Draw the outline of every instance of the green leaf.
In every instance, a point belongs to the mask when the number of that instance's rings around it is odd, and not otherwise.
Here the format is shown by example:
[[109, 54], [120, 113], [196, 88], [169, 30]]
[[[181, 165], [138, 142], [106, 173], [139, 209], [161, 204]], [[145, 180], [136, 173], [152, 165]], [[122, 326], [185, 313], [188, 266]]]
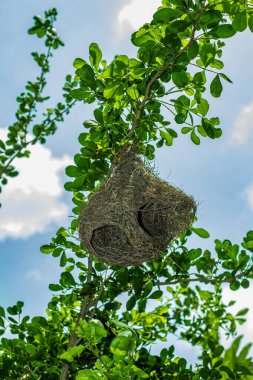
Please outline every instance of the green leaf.
[[130, 297], [126, 304], [126, 308], [128, 311], [133, 309], [136, 303], [136, 296], [134, 295], [131, 297]]
[[1, 305], [0, 308], [0, 315], [1, 317], [5, 317], [5, 312], [3, 307]]
[[97, 43], [91, 43], [89, 47], [89, 49], [90, 57], [89, 57], [91, 65], [95, 67], [96, 70], [98, 70], [100, 62], [101, 62], [102, 58], [102, 53]]
[[229, 38], [235, 35], [236, 33], [237, 32], [233, 29], [232, 25], [228, 24], [223, 24], [225, 25], [219, 25], [219, 26], [215, 28], [211, 31], [213, 35], [219, 38]]
[[220, 357], [224, 350], [224, 347], [222, 346], [217, 346], [214, 351], [213, 356], [215, 358]]
[[244, 308], [240, 310], [236, 315], [236, 317], [240, 316], [244, 316], [245, 315], [249, 312], [249, 308]]
[[188, 114], [186, 113], [180, 113], [176, 115], [175, 118], [174, 118], [177, 124], [182, 124], [186, 121]]
[[53, 291], [61, 291], [62, 290], [62, 286], [61, 286], [58, 284], [50, 284], [49, 287], [50, 290]]
[[198, 72], [194, 75], [193, 80], [194, 83], [200, 85], [204, 85], [206, 82], [206, 78], [205, 71], [200, 71], [202, 72]]
[[73, 65], [76, 69], [80, 69], [81, 68], [85, 65], [88, 64], [81, 58], [76, 58], [74, 61]]
[[87, 102], [88, 103], [90, 103], [89, 99], [90, 100], [94, 99], [93, 102], [95, 99], [95, 97], [93, 97], [93, 94], [90, 89], [85, 87], [80, 87], [82, 88], [72, 90], [70, 91], [70, 95], [75, 99], [79, 100], [83, 100]]
[[194, 128], [191, 132], [190, 136], [192, 141], [195, 145], [199, 145], [200, 143], [200, 139], [196, 134]]
[[120, 86], [120, 83], [118, 82], [113, 82], [109, 84], [104, 90], [103, 94], [105, 98], [109, 99], [113, 97], [114, 97], [115, 93]]
[[234, 367], [235, 372], [244, 374], [245, 375], [253, 375], [252, 371], [250, 369], [243, 365], [239, 363], [236, 363]]
[[87, 86], [93, 90], [97, 89], [96, 88], [96, 85], [95, 76], [94, 72], [91, 66], [87, 64], [86, 63], [83, 67], [77, 70], [77, 74], [81, 79], [81, 80], [85, 82], [84, 84], [85, 88]]
[[163, 131], [160, 131], [160, 135], [162, 139], [163, 138], [164, 139], [167, 146], [171, 146], [173, 143], [173, 136], [172, 138], [171, 134], [168, 133]]
[[85, 347], [82, 345], [77, 345], [79, 346], [71, 347], [65, 352], [60, 356], [60, 359], [65, 360], [69, 362], [72, 362], [74, 359], [74, 357], [79, 357], [84, 350]]
[[69, 287], [70, 286], [75, 286], [76, 284], [75, 280], [73, 276], [70, 272], [63, 272], [61, 275], [60, 284], [63, 286]]
[[137, 101], [139, 97], [139, 93], [136, 85], [133, 85], [127, 88], [127, 93], [131, 98], [132, 99], [136, 101], [136, 99]]
[[223, 73], [218, 74], [224, 79], [230, 83], [233, 83], [231, 79]]
[[199, 46], [197, 41], [195, 40], [189, 47], [187, 51], [188, 58], [192, 60], [196, 58], [199, 52]]
[[185, 86], [188, 82], [188, 78], [187, 74], [183, 69], [182, 71], [174, 72], [172, 74], [172, 79], [175, 85], [179, 87], [180, 88]]
[[101, 377], [96, 370], [85, 369], [78, 372], [75, 380], [100, 380], [101, 378]]
[[36, 354], [37, 351], [35, 346], [32, 344], [28, 343], [25, 348], [25, 350], [26, 350], [28, 354], [32, 355]]
[[149, 375], [141, 369], [134, 365], [131, 365], [131, 369], [139, 376], [137, 377], [144, 378], [149, 378]]
[[224, 65], [222, 61], [215, 59], [210, 63], [210, 67], [213, 68], [220, 70], [223, 69]]
[[181, 129], [181, 133], [184, 134], [186, 134], [193, 130], [193, 128], [191, 127], [184, 127]]
[[248, 26], [251, 32], [253, 33], [253, 15], [251, 15], [248, 20]]
[[247, 279], [243, 279], [241, 283], [241, 286], [245, 289], [249, 288], [250, 284], [249, 280]]
[[141, 27], [138, 31], [132, 34], [131, 40], [134, 45], [142, 47], [147, 47], [152, 48], [156, 43], [155, 39], [146, 29], [142, 28]]
[[191, 230], [200, 237], [203, 238], [209, 238], [210, 236], [210, 234], [204, 229], [203, 228], [199, 228], [191, 227]]
[[163, 294], [163, 291], [161, 290], [157, 290], [153, 292], [153, 294], [152, 292], [150, 296], [148, 296], [148, 299], [157, 299], [162, 298]]
[[167, 23], [171, 20], [179, 18], [183, 13], [177, 9], [169, 8], [161, 8], [163, 9], [159, 9], [153, 16], [153, 20], [159, 23]]
[[203, 98], [201, 98], [198, 105], [198, 109], [201, 115], [204, 116], [206, 115], [209, 109], [209, 104], [207, 100]]
[[220, 11], [211, 9], [212, 10], [208, 10], [205, 12], [203, 14], [200, 18], [200, 23], [204, 25], [205, 26], [209, 27], [209, 28], [214, 26], [220, 22], [222, 18], [222, 14]]
[[230, 289], [234, 291], [238, 290], [240, 287], [240, 282], [236, 280], [237, 281], [233, 281], [230, 285]]
[[232, 24], [234, 30], [239, 32], [243, 32], [247, 27], [247, 14], [246, 10], [242, 11], [244, 12], [236, 13], [233, 19]]
[[40, 251], [45, 254], [49, 254], [53, 252], [54, 251], [54, 247], [53, 247], [50, 245], [44, 245], [40, 247]]
[[66, 167], [65, 172], [67, 176], [71, 177], [75, 177], [75, 178], [83, 174], [83, 172], [75, 166], [73, 165], [69, 165], [71, 166]]
[[5, 324], [3, 319], [4, 318], [0, 317], [0, 327], [1, 327], [5, 328]]
[[221, 93], [223, 88], [220, 80], [219, 75], [216, 75], [214, 79], [212, 81], [210, 87], [210, 91], [213, 97], [219, 97]]

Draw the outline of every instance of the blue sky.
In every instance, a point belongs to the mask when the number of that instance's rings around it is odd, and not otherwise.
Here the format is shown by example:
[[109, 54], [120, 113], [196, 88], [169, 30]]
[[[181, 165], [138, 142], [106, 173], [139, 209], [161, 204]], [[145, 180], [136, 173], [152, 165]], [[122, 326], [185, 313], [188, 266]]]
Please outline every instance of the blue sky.
[[[224, 84], [224, 91], [220, 99], [211, 99], [210, 115], [220, 117], [224, 136], [218, 140], [202, 140], [201, 146], [194, 146], [187, 136], [180, 136], [172, 148], [163, 148], [158, 151], [154, 164], [162, 177], [175, 184], [194, 196], [200, 203], [198, 211], [198, 225], [210, 231], [212, 238], [228, 238], [238, 243], [246, 231], [252, 229], [253, 211], [253, 97], [252, 93], [253, 81], [252, 69], [253, 57], [252, 34], [247, 32], [235, 36], [224, 50], [225, 73], [233, 80], [234, 84]], [[43, 312], [49, 299], [48, 283], [57, 281], [60, 272], [56, 260], [39, 253], [39, 247], [43, 244], [48, 243], [59, 226], [68, 223], [71, 207], [70, 196], [62, 190], [65, 179], [64, 167], [71, 162], [73, 154], [78, 151], [77, 135], [82, 131], [82, 122], [92, 116], [92, 106], [80, 104], [59, 128], [58, 132], [48, 139], [47, 145], [33, 152], [31, 164], [20, 159], [19, 167], [21, 174], [17, 179], [13, 179], [1, 197], [2, 208], [0, 212], [0, 304], [6, 306], [13, 304], [18, 300], [25, 300], [25, 313], [35, 315]], [[52, 97], [50, 105], [59, 99], [64, 78], [67, 73], [73, 73], [72, 62], [77, 57], [87, 57], [88, 47], [91, 42], [96, 42], [100, 45], [105, 59], [110, 59], [116, 54], [135, 55], [136, 50], [130, 43], [129, 38], [134, 29], [142, 24], [159, 4], [159, 0], [76, 0], [68, 1], [8, 0], [0, 0], [0, 44], [1, 48], [0, 75], [0, 101], [1, 105], [0, 122], [0, 137], [6, 127], [13, 122], [16, 108], [16, 97], [24, 88], [26, 80], [36, 78], [37, 69], [30, 56], [31, 51], [38, 49], [38, 40], [26, 34], [35, 14], [41, 14], [50, 7], [56, 7], [59, 12], [57, 28], [66, 46], [55, 53], [46, 91]], [[237, 298], [240, 307], [251, 306], [252, 290], [243, 290], [236, 296], [226, 289], [225, 294], [226, 299]], [[253, 332], [250, 326], [253, 322], [252, 310], [249, 316], [249, 322], [243, 330], [252, 341]], [[208, 248], [212, 247], [211, 239], [205, 244]], [[191, 244], [199, 244], [198, 239], [193, 239]]]

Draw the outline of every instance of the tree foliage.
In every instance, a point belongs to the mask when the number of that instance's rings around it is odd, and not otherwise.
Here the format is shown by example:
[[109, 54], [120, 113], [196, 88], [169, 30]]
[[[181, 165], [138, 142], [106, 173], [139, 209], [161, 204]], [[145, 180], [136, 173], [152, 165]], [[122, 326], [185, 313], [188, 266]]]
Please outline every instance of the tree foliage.
[[[240, 245], [226, 240], [215, 240], [213, 250], [187, 247], [187, 241], [193, 233], [205, 239], [210, 237], [206, 229], [193, 227], [175, 241], [156, 261], [126, 268], [107, 265], [88, 255], [80, 244], [77, 235], [79, 213], [106, 175], [115, 156], [125, 144], [136, 144], [139, 154], [151, 161], [155, 157], [155, 149], [165, 145], [170, 147], [181, 134], [187, 134], [195, 145], [199, 145], [203, 138], [217, 139], [222, 135], [219, 118], [209, 115], [209, 105], [206, 94], [217, 98], [221, 96], [224, 81], [232, 82], [223, 71], [222, 52], [226, 40], [248, 28], [253, 31], [253, 1], [235, 0], [164, 0], [152, 19], [132, 35], [132, 43], [139, 48], [135, 58], [119, 54], [109, 63], [104, 60], [99, 46], [92, 42], [89, 48], [89, 62], [80, 57], [74, 60], [75, 75], [73, 79], [68, 75], [64, 87], [64, 102], [48, 109], [41, 122], [33, 125], [38, 103], [48, 100], [42, 93], [46, 83], [45, 75], [48, 71], [52, 49], [57, 49], [62, 43], [53, 26], [56, 15], [55, 9], [46, 12], [44, 21], [36, 15], [34, 25], [28, 32], [46, 40], [47, 54], [32, 53], [42, 72], [35, 82], [28, 82], [25, 92], [17, 98], [19, 106], [16, 116], [17, 120], [9, 129], [7, 142], [0, 141], [0, 170], [2, 185], [7, 184], [7, 177], [17, 175], [14, 164], [16, 159], [29, 156], [29, 145], [46, 142], [46, 137], [55, 132], [57, 124], [76, 102], [95, 103], [94, 119], [84, 121], [84, 131], [79, 135], [80, 151], [74, 157], [74, 165], [67, 167], [65, 172], [70, 178], [64, 189], [73, 193], [73, 212], [75, 216], [68, 228], [61, 227], [51, 241], [41, 247], [41, 253], [54, 256], [63, 270], [58, 283], [48, 285], [53, 293], [44, 316], [32, 317], [22, 315], [22, 301], [6, 310], [0, 308], [0, 331], [3, 336], [0, 348], [1, 379], [16, 379], [130, 379], [179, 379], [183, 380], [230, 379], [252, 379], [252, 362], [248, 354], [251, 345], [239, 350], [240, 336], [227, 351], [220, 343], [220, 334], [223, 329], [227, 337], [235, 336], [237, 325], [244, 323], [248, 309], [244, 309], [233, 315], [229, 309], [233, 303], [225, 304], [222, 299], [223, 284], [227, 282], [232, 290], [249, 287], [252, 276], [253, 230], [247, 233]], [[195, 365], [189, 365], [185, 358], [177, 357], [175, 347], [168, 342], [170, 334], [201, 348], [201, 353]], [[160, 353], [155, 355], [153, 347], [160, 342], [164, 343]], [[11, 331], [12, 338], [4, 337], [5, 331]], [[27, 140], [28, 132], [33, 134], [32, 140]]]

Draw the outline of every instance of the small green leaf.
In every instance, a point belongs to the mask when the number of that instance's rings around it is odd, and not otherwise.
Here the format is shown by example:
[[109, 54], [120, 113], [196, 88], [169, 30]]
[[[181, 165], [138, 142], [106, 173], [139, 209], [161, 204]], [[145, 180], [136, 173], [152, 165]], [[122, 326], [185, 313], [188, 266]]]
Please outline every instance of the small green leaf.
[[148, 374], [141, 369], [134, 365], [132, 365], [131, 368], [137, 375], [138, 377], [143, 378], [150, 378]]
[[181, 16], [182, 14], [182, 12], [176, 9], [170, 8], [161, 8], [163, 9], [159, 9], [153, 16], [153, 20], [160, 23], [167, 23], [171, 20], [175, 19]]
[[77, 70], [77, 74], [81, 79], [81, 80], [85, 82], [84, 84], [85, 88], [87, 86], [93, 90], [97, 89], [96, 88], [96, 84], [94, 71], [92, 67], [90, 65], [86, 64], [83, 67]]
[[28, 343], [25, 347], [25, 351], [26, 350], [28, 354], [32, 355], [36, 354], [36, 347], [32, 344]]
[[5, 312], [3, 307], [1, 305], [0, 308], [0, 315], [1, 317], [5, 317]]
[[247, 279], [243, 279], [241, 283], [241, 286], [245, 289], [249, 288], [250, 284], [249, 280]]
[[50, 284], [49, 287], [50, 290], [53, 291], [61, 291], [62, 290], [62, 286], [61, 286], [58, 284]]
[[247, 14], [246, 10], [242, 11], [244, 12], [236, 13], [233, 19], [232, 24], [234, 30], [239, 32], [243, 32], [247, 27]]
[[223, 88], [220, 80], [219, 75], [216, 75], [214, 79], [212, 81], [210, 87], [210, 91], [213, 97], [219, 97], [221, 93]]
[[232, 25], [228, 24], [223, 24], [225, 25], [220, 25], [217, 27], [211, 30], [212, 34], [217, 37], [220, 38], [229, 38], [235, 35], [236, 33], [237, 32], [233, 29]]
[[199, 145], [200, 143], [200, 139], [196, 134], [194, 128], [191, 132], [190, 136], [192, 141], [195, 145]]
[[230, 83], [233, 83], [231, 79], [226, 75], [223, 73], [218, 74], [224, 79]]
[[234, 291], [238, 290], [240, 287], [240, 282], [236, 280], [237, 281], [233, 281], [230, 285], [230, 289]]
[[200, 23], [210, 28], [218, 24], [222, 18], [222, 14], [220, 11], [211, 9], [203, 13], [203, 14], [200, 18]]
[[[70, 91], [71, 96], [75, 99], [79, 100], [83, 100], [88, 102], [89, 104], [89, 100], [93, 94], [90, 89], [85, 87], [82, 87], [78, 89], [74, 89]], [[94, 99], [95, 101], [95, 98]]]
[[112, 98], [115, 94], [115, 93], [120, 86], [120, 83], [118, 82], [113, 82], [111, 83], [105, 88], [103, 93], [104, 97], [108, 99]]
[[248, 26], [251, 32], [253, 33], [253, 15], [251, 15], [248, 20]]
[[163, 294], [163, 291], [161, 290], [157, 290], [153, 292], [153, 294], [152, 292], [150, 296], [148, 296], [148, 299], [157, 299], [162, 298]]
[[210, 236], [210, 234], [205, 229], [201, 228], [199, 228], [191, 227], [191, 230], [196, 234], [202, 238], [209, 238]]
[[174, 72], [172, 74], [172, 79], [175, 85], [179, 87], [180, 88], [184, 87], [188, 82], [188, 78], [187, 74], [183, 69], [182, 71]]
[[71, 347], [65, 352], [60, 356], [60, 359], [63, 359], [69, 362], [72, 362], [76, 356], [79, 357], [83, 351], [85, 347], [82, 345], [77, 345], [79, 346]]
[[184, 127], [181, 129], [181, 133], [184, 134], [186, 134], [193, 130], [193, 128], [191, 127]]
[[164, 139], [167, 146], [171, 146], [173, 143], [173, 136], [172, 138], [171, 134], [168, 133], [163, 131], [160, 131], [160, 135], [162, 139], [163, 138]]
[[136, 85], [133, 85], [127, 88], [127, 93], [131, 98], [132, 99], [136, 101], [136, 99], [137, 101], [139, 97], [139, 93]]
[[237, 373], [239, 372], [245, 375], [253, 375], [252, 371], [250, 369], [243, 365], [239, 363], [236, 363], [234, 367], [235, 372]]
[[49, 254], [53, 252], [54, 251], [54, 247], [53, 247], [49, 245], [44, 245], [40, 247], [40, 251], [45, 254]]
[[91, 43], [89, 47], [89, 49], [90, 57], [89, 57], [91, 65], [93, 66], [98, 70], [100, 62], [101, 62], [102, 58], [102, 53], [97, 43]]
[[126, 308], [128, 311], [133, 309], [136, 303], [136, 296], [134, 295], [131, 297], [130, 297], [126, 304]]
[[82, 370], [77, 373], [76, 380], [97, 380], [101, 379], [101, 377], [96, 370], [84, 369], [86, 370]]
[[240, 316], [244, 316], [245, 315], [249, 312], [249, 308], [244, 308], [240, 310], [236, 315], [236, 317]]
[[201, 115], [204, 116], [206, 115], [209, 109], [209, 104], [207, 100], [203, 98], [201, 98], [198, 105], [198, 109]]
[[189, 113], [180, 113], [175, 116], [175, 120], [177, 124], [182, 124], [186, 121], [188, 114]]
[[77, 69], [81, 68], [82, 67], [86, 64], [88, 64], [81, 58], [76, 58], [74, 61], [73, 66]]
[[199, 46], [197, 41], [195, 39], [194, 41], [189, 47], [187, 51], [187, 53], [188, 57], [192, 60], [197, 57], [197, 56], [199, 52]]

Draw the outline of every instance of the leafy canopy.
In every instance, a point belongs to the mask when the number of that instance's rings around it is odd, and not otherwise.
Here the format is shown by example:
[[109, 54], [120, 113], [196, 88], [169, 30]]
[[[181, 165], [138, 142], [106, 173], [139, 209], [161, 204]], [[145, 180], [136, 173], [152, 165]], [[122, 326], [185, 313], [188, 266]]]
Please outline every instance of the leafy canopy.
[[[79, 135], [80, 151], [74, 157], [74, 164], [65, 169], [70, 179], [65, 185], [65, 189], [73, 193], [73, 220], [68, 228], [60, 228], [51, 242], [41, 247], [41, 253], [54, 256], [63, 270], [58, 283], [48, 285], [53, 294], [44, 316], [31, 317], [22, 315], [22, 301], [6, 310], [0, 308], [0, 334], [11, 331], [12, 337], [2, 337], [0, 349], [1, 376], [4, 380], [15, 379], [137, 379], [252, 379], [252, 362], [248, 355], [250, 345], [239, 351], [240, 336], [227, 351], [220, 343], [221, 329], [228, 337], [236, 334], [237, 325], [244, 323], [248, 309], [243, 309], [234, 316], [230, 311], [233, 301], [226, 305], [222, 299], [223, 284], [227, 282], [232, 290], [249, 287], [252, 276], [253, 230], [247, 233], [240, 245], [226, 240], [215, 240], [213, 250], [187, 247], [187, 241], [193, 233], [203, 238], [210, 238], [206, 229], [193, 227], [175, 241], [158, 260], [135, 267], [108, 266], [89, 256], [80, 245], [77, 234], [79, 213], [106, 175], [115, 155], [126, 144], [135, 144], [140, 154], [152, 161], [155, 155], [155, 149], [170, 145], [182, 134], [188, 135], [194, 144], [199, 145], [203, 138], [217, 139], [222, 135], [219, 118], [209, 115], [209, 105], [206, 94], [219, 98], [225, 82], [232, 82], [223, 71], [222, 53], [225, 41], [248, 27], [253, 32], [253, 1], [239, 0], [164, 0], [152, 19], [132, 35], [132, 43], [139, 48], [135, 58], [119, 54], [109, 63], [104, 60], [99, 46], [92, 42], [89, 48], [89, 59], [76, 58], [74, 62], [75, 77], [67, 76], [64, 88], [64, 103], [58, 103], [56, 107], [48, 109], [41, 122], [33, 125], [38, 104], [48, 100], [42, 93], [46, 83], [45, 75], [48, 71], [52, 49], [57, 49], [62, 43], [53, 26], [56, 16], [56, 9], [46, 12], [44, 20], [37, 16], [29, 33], [45, 39], [47, 54], [32, 53], [42, 73], [35, 82], [28, 82], [25, 92], [17, 98], [19, 105], [15, 122], [9, 129], [7, 141], [0, 141], [0, 174], [2, 185], [6, 185], [8, 176], [18, 175], [14, 163], [20, 157], [29, 156], [29, 144], [45, 143], [47, 137], [56, 131], [57, 125], [76, 102], [95, 103], [94, 119], [84, 121], [84, 131]], [[202, 349], [196, 365], [189, 365], [185, 358], [177, 357], [175, 347], [168, 342], [171, 334]], [[164, 347], [157, 356], [150, 349], [160, 341]], [[34, 134], [30, 142], [26, 139], [28, 132]]]

